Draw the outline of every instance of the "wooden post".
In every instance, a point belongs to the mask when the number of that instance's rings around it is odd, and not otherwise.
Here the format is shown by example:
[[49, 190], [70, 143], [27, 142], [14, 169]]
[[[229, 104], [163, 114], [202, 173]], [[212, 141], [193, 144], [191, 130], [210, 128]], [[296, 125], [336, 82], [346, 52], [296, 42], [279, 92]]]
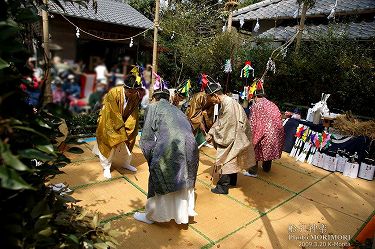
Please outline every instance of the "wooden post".
[[300, 48], [302, 36], [302, 33], [304, 29], [305, 20], [306, 18], [306, 14], [308, 7], [308, 6], [304, 1], [303, 5], [302, 10], [300, 23], [298, 32], [297, 37], [295, 52], [298, 53]]
[[[48, 16], [48, 12], [43, 9], [42, 12], [43, 35], [44, 58], [45, 60], [46, 72], [45, 70], [46, 75], [43, 76], [45, 77], [44, 84], [45, 84], [44, 89], [44, 94], [43, 105], [52, 102], [52, 91], [51, 87], [50, 68], [50, 59], [49, 38], [49, 27]], [[43, 0], [43, 2], [47, 7], [48, 1], [48, 0]]]
[[[157, 72], [157, 61], [158, 63], [157, 56], [157, 43], [158, 37], [159, 19], [159, 14], [160, 4], [160, 0], [156, 0], [155, 3], [155, 9], [154, 28], [154, 33], [153, 52], [153, 56], [152, 69], [156, 74]], [[152, 80], [150, 85], [149, 94], [149, 99], [151, 99], [153, 94], [153, 89], [155, 81], [155, 78], [152, 73]]]

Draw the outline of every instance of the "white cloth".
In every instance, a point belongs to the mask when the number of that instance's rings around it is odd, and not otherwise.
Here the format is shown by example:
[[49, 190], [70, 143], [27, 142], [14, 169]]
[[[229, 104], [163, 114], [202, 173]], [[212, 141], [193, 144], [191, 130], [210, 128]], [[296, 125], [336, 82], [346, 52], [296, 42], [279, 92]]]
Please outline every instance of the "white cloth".
[[95, 67], [96, 76], [97, 80], [106, 79], [106, 75], [108, 74], [108, 71], [105, 65], [99, 65]]
[[92, 151], [94, 154], [99, 156], [101, 164], [104, 170], [106, 169], [110, 169], [110, 168], [112, 164], [116, 167], [123, 167], [127, 168], [130, 164], [132, 157], [132, 156], [128, 148], [125, 143], [121, 143], [111, 150], [109, 158], [105, 158], [99, 151], [97, 143], [96, 142]]
[[175, 192], [170, 193], [165, 195], [160, 195], [156, 194], [155, 196], [148, 199], [146, 205], [146, 217], [150, 220], [158, 222], [168, 222], [173, 219], [174, 219], [177, 224], [188, 224], [189, 220], [189, 216], [196, 216], [197, 214], [194, 210], [194, 205], [195, 199], [194, 188], [188, 188], [190, 189], [185, 189]]

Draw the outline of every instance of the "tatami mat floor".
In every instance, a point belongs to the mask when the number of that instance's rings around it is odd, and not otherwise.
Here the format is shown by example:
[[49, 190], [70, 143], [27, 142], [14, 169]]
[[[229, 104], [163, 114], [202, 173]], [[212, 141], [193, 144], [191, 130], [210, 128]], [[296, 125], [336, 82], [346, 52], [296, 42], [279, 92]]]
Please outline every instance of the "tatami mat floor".
[[237, 188], [230, 188], [229, 195], [215, 195], [210, 192], [212, 185], [211, 176], [215, 153], [215, 149], [203, 148], [200, 152], [200, 162], [196, 186], [196, 211], [198, 215], [187, 225], [177, 225], [173, 222], [148, 225], [134, 220], [132, 215], [135, 211], [143, 209], [146, 201], [148, 174], [147, 164], [137, 144], [134, 149], [132, 164], [138, 168], [137, 173], [118, 169], [112, 171], [112, 179], [104, 180], [99, 160], [91, 152], [93, 141], [78, 146], [84, 151], [81, 155], [67, 152], [68, 148], [76, 145], [66, 145], [64, 149], [72, 162], [62, 169], [65, 173], [54, 178], [51, 183], [65, 182], [74, 190], [73, 197], [79, 200], [78, 204], [93, 212], [98, 212], [102, 222], [112, 222], [113, 226], [124, 232], [123, 236], [117, 239], [121, 244], [119, 248], [241, 248], [271, 248], [342, 248], [349, 237], [353, 238], [374, 214], [375, 204], [375, 181], [348, 178], [336, 173], [331, 173], [307, 164], [297, 162], [285, 154], [273, 164], [271, 172], [267, 173], [260, 170], [258, 178], [239, 176]]

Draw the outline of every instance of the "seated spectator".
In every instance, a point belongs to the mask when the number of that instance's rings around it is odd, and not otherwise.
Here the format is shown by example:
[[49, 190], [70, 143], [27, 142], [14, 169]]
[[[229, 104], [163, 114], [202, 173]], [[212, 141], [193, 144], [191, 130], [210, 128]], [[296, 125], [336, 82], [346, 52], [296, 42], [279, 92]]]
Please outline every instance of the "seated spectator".
[[107, 76], [108, 77], [112, 76], [108, 73], [108, 70], [105, 64], [104, 60], [101, 60], [97, 66], [95, 68], [97, 82], [99, 82], [104, 79], [107, 80]]
[[52, 82], [54, 86], [52, 91], [53, 99], [53, 103], [55, 103], [59, 105], [64, 106], [66, 95], [62, 87], [62, 83], [61, 79], [56, 79]]
[[100, 108], [102, 100], [103, 97], [106, 92], [108, 84], [106, 80], [104, 79], [102, 79], [98, 84], [96, 88], [96, 91], [90, 94], [89, 99], [89, 106], [90, 106], [92, 111], [98, 110]]
[[68, 98], [74, 98], [78, 99], [80, 96], [81, 89], [79, 84], [76, 82], [75, 77], [73, 74], [69, 74], [67, 78], [67, 80], [64, 84], [63, 88], [66, 93], [68, 96]]

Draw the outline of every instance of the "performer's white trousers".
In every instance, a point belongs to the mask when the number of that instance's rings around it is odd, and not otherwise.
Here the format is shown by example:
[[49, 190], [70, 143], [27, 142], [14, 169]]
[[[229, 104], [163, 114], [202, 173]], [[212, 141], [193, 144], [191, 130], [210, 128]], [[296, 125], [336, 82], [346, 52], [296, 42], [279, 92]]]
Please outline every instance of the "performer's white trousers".
[[145, 209], [146, 217], [150, 220], [158, 222], [168, 222], [173, 219], [174, 219], [177, 224], [188, 224], [189, 220], [189, 216], [196, 216], [197, 214], [194, 209], [195, 207], [195, 195], [194, 188], [190, 188], [188, 189], [184, 189], [164, 195], [159, 195], [157, 194], [147, 200]]
[[95, 155], [98, 155], [103, 169], [110, 169], [112, 164], [116, 167], [125, 167], [129, 166], [132, 158], [131, 154], [128, 148], [125, 143], [122, 143], [113, 148], [112, 149], [108, 158], [104, 157], [99, 150], [96, 142], [92, 151]]

